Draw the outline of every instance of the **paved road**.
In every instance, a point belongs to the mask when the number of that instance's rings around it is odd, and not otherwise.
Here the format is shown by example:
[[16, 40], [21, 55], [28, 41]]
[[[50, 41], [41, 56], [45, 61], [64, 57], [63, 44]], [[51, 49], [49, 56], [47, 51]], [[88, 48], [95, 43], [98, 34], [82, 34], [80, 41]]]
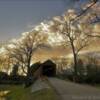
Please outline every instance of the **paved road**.
[[69, 82], [56, 78], [50, 78], [48, 79], [52, 85], [61, 97], [62, 99], [63, 100], [100, 100], [100, 89], [95, 88], [87, 85], [82, 85], [74, 83]]

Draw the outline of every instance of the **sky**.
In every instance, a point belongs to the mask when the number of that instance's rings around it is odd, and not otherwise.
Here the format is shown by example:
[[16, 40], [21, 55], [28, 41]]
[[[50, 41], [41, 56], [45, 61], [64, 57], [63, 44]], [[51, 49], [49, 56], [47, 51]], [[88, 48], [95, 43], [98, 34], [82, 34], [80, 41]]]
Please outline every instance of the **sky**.
[[[18, 38], [22, 32], [29, 31], [33, 26], [37, 25], [44, 20], [48, 20], [52, 18], [54, 16], [58, 16], [62, 14], [63, 14], [64, 10], [65, 11], [67, 10], [65, 9], [72, 8], [75, 2], [75, 0], [0, 0], [0, 41], [5, 41], [9, 40], [13, 38]], [[83, 1], [85, 0], [80, 0]]]
[[[19, 38], [23, 32], [28, 31], [30, 31], [33, 27], [33, 26], [37, 25], [41, 22], [45, 20], [49, 20], [53, 18], [51, 17], [57, 16], [61, 16], [66, 10], [74, 7], [75, 8], [80, 9], [80, 4], [82, 4], [86, 1], [89, 1], [87, 0], [0, 0], [0, 42], [4, 41], [4, 42], [14, 38]], [[42, 59], [46, 57], [46, 59], [51, 56], [52, 57], [57, 56], [66, 55], [66, 50], [68, 54], [68, 48], [56, 47], [49, 51], [48, 50], [44, 51], [38, 52], [36, 54], [37, 59]], [[52, 56], [51, 54], [52, 52]], [[41, 54], [41, 58], [40, 56]], [[62, 51], [64, 52], [61, 52]]]

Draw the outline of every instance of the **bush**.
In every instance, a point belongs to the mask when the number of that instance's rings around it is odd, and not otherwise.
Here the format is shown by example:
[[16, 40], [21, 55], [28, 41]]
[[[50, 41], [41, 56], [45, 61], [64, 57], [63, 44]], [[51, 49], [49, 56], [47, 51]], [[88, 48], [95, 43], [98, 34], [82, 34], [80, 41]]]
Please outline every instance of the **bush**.
[[19, 75], [15, 76], [17, 77], [9, 76], [6, 78], [2, 78], [4, 79], [0, 80], [0, 84], [21, 84], [25, 83], [26, 77], [24, 76], [17, 76]]
[[29, 77], [31, 78], [27, 78], [25, 81], [25, 88], [30, 86], [35, 82], [37, 78], [33, 77]]
[[9, 78], [8, 77], [8, 74], [5, 72], [0, 72], [0, 80], [5, 79]]

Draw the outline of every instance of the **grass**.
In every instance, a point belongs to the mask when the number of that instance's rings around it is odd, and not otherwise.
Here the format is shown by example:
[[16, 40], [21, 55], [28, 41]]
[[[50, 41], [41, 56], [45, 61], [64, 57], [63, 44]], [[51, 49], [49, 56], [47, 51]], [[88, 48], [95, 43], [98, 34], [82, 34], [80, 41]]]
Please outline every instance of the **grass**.
[[0, 100], [59, 100], [56, 98], [58, 98], [57, 94], [55, 92], [52, 87], [48, 89], [44, 89], [33, 93], [31, 93], [31, 87], [27, 88], [22, 87], [24, 86], [19, 85], [15, 86], [16, 85], [0, 85]]

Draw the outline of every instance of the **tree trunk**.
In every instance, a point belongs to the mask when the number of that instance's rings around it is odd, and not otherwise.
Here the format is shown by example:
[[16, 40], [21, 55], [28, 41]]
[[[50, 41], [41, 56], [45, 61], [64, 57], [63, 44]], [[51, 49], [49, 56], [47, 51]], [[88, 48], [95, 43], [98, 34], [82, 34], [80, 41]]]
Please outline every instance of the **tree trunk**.
[[32, 81], [30, 76], [30, 72], [31, 70], [30, 65], [26, 66], [28, 67], [27, 70], [27, 74], [25, 83], [25, 87], [29, 87], [32, 83]]
[[28, 65], [27, 72], [27, 76], [29, 79], [30, 75], [30, 67]]
[[30, 65], [31, 61], [31, 56], [29, 56], [27, 62], [27, 76], [29, 79], [31, 71]]
[[71, 47], [72, 47], [72, 51], [74, 59], [74, 72], [73, 81], [76, 82], [77, 82], [77, 55], [75, 51], [75, 47], [73, 43], [73, 40], [70, 39]]

